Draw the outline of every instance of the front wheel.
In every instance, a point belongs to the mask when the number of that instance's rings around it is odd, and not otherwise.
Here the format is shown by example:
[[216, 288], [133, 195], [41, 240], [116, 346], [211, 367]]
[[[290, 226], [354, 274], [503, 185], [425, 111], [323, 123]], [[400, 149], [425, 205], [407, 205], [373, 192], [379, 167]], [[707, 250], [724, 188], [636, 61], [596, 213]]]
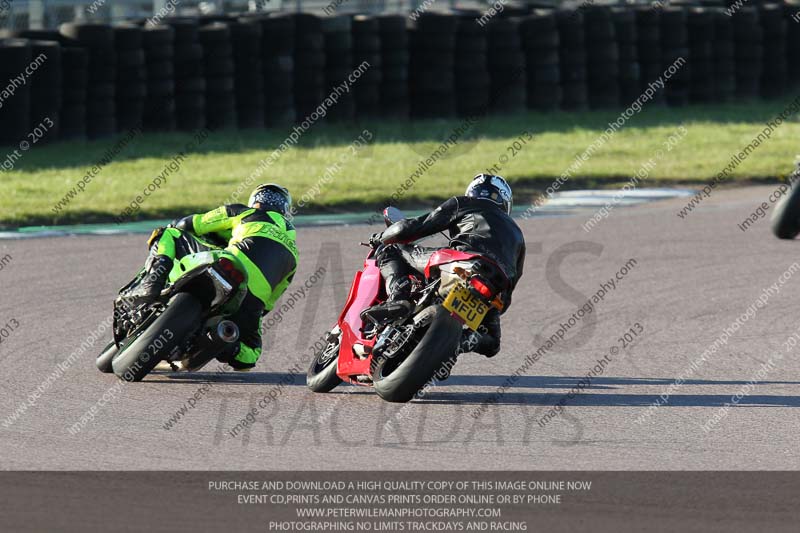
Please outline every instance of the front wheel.
[[180, 293], [171, 299], [163, 313], [135, 340], [112, 360], [113, 372], [123, 380], [131, 382], [141, 381], [159, 362], [167, 357], [177, 345], [185, 339], [193, 328], [197, 327], [202, 313], [202, 305], [195, 297], [187, 293]]
[[311, 391], [319, 393], [325, 393], [330, 392], [343, 381], [337, 376], [338, 356], [341, 340], [341, 330], [337, 327], [329, 334], [327, 346], [317, 354], [312, 361], [307, 374], [307, 386]]
[[96, 365], [99, 370], [104, 373], [113, 373], [112, 360], [118, 354], [118, 349], [113, 339], [103, 350], [96, 360]]
[[791, 190], [779, 201], [771, 217], [771, 228], [776, 237], [783, 239], [794, 239], [800, 232], [800, 185], [794, 184], [791, 186]]
[[388, 356], [375, 362], [372, 376], [374, 388], [380, 397], [388, 402], [403, 403], [412, 400], [417, 393], [421, 389], [438, 374], [449, 370], [445, 365], [452, 365], [459, 352], [463, 325], [441, 306], [437, 306], [428, 328], [421, 340], [409, 355], [399, 363]]

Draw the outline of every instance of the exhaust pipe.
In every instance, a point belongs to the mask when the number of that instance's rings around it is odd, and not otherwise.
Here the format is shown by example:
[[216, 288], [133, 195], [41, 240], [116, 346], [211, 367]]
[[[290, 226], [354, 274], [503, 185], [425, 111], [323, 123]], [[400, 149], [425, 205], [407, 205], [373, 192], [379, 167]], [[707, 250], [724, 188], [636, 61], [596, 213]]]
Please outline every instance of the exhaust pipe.
[[229, 320], [224, 320], [219, 322], [214, 330], [214, 335], [218, 340], [228, 344], [232, 344], [238, 342], [240, 334], [238, 326], [233, 322]]

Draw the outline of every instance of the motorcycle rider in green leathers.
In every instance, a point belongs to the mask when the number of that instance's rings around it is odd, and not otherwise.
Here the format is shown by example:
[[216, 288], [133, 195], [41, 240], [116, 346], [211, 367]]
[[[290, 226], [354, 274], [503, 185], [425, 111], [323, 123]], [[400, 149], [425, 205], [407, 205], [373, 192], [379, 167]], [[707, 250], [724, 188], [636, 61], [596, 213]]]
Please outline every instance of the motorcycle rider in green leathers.
[[270, 311], [291, 282], [296, 271], [298, 260], [295, 229], [288, 217], [291, 210], [292, 199], [287, 189], [275, 184], [264, 184], [257, 187], [251, 196], [247, 206], [239, 204], [226, 205], [203, 214], [190, 215], [167, 227], [155, 230], [149, 241], [150, 253], [146, 265], [147, 275], [142, 283], [128, 295], [136, 304], [153, 302], [164, 288], [174, 261], [186, 255], [212, 249], [211, 245], [198, 239], [224, 241], [223, 247], [238, 258], [248, 272], [248, 292], [236, 314], [231, 318], [241, 330], [238, 349], [219, 357], [235, 369], [243, 371], [253, 368], [260, 356], [262, 348], [260, 325], [262, 316]]

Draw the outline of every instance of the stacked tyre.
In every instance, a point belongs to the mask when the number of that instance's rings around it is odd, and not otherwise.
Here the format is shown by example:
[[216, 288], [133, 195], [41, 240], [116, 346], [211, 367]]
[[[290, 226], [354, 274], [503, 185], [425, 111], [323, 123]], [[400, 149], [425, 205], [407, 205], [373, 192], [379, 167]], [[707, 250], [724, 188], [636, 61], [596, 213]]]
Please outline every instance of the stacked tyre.
[[474, 22], [480, 14], [462, 14], [461, 19], [457, 27], [455, 56], [454, 60], [456, 96], [456, 110], [459, 116], [480, 116], [486, 114], [489, 108], [490, 82], [488, 67], [488, 49], [487, 32], [485, 27]]
[[525, 18], [520, 23], [520, 33], [526, 57], [527, 87], [527, 103], [529, 108], [545, 111], [559, 109], [562, 100], [561, 77], [559, 54], [560, 37], [556, 17], [552, 11], [536, 12]]
[[716, 73], [714, 49], [715, 35], [715, 17], [714, 12], [703, 8], [690, 8], [687, 15], [689, 54], [691, 61], [690, 101], [703, 103], [715, 101], [716, 96], [715, 84], [716, 80]]
[[[58, 31], [46, 30], [19, 30], [12, 33], [16, 37], [32, 40], [57, 42], [60, 46], [61, 93], [54, 100], [59, 103], [59, 121], [53, 120], [54, 124], [52, 131], [48, 131], [47, 138], [53, 139], [56, 135], [62, 139], [82, 138], [86, 136], [86, 112], [88, 84], [88, 51], [73, 39], [67, 37]], [[42, 86], [41, 91], [47, 91]], [[37, 84], [35, 78], [32, 83]], [[39, 54], [31, 54], [35, 57]]]
[[586, 53], [585, 43], [584, 20], [583, 15], [580, 11], [566, 10], [560, 10], [555, 13], [558, 28], [560, 45], [559, 50], [559, 62], [563, 96], [562, 107], [571, 110], [582, 110], [588, 106]]
[[261, 26], [257, 21], [249, 19], [240, 19], [230, 24], [234, 63], [237, 122], [239, 128], [263, 128], [265, 111], [264, 106], [264, 91], [263, 64], [261, 56], [262, 32]]
[[800, 63], [800, 23], [796, 22], [800, 12], [800, 3], [784, 3], [784, 16], [787, 26], [787, 63], [793, 67], [788, 69], [788, 81], [792, 87], [800, 85], [800, 68], [796, 68]]
[[763, 47], [763, 72], [761, 82], [761, 95], [766, 98], [776, 98], [785, 94], [788, 82], [787, 53], [787, 23], [783, 16], [783, 9], [781, 5], [773, 4], [762, 5], [759, 15], [764, 36]]
[[[345, 81], [352, 71], [353, 67], [353, 48], [352, 19], [348, 16], [337, 16], [322, 19], [322, 25], [325, 42], [325, 66], [326, 92], [331, 93], [334, 89]], [[345, 121], [352, 120], [355, 115], [355, 102], [352, 92], [345, 92], [340, 95], [336, 104], [328, 110], [327, 119], [334, 121]]]
[[636, 17], [633, 11], [627, 8], [612, 8], [612, 19], [614, 23], [619, 52], [619, 85], [622, 102], [625, 106], [637, 99], [641, 93], [641, 71], [638, 56], [638, 38]]
[[381, 109], [384, 116], [399, 118], [407, 118], [409, 114], [409, 38], [406, 26], [406, 17], [399, 15], [385, 15], [378, 17], [379, 34], [381, 49], [381, 60], [382, 72], [380, 90]]
[[143, 28], [142, 37], [147, 77], [147, 90], [143, 120], [144, 128], [149, 131], [173, 131], [176, 127], [175, 78], [175, 53], [174, 48], [175, 32], [172, 27], [164, 25], [154, 25]]
[[[25, 84], [19, 86], [14, 94], [3, 100], [0, 109], [0, 142], [4, 143], [15, 144], [25, 140], [30, 130], [31, 106], [30, 86]], [[17, 78], [32, 61], [32, 51], [29, 41], [22, 39], [2, 39], [0, 43], [0, 83], [3, 87], [7, 87], [12, 79]]]
[[206, 124], [206, 87], [203, 48], [199, 43], [198, 31], [199, 27], [197, 21], [190, 19], [175, 19], [167, 22], [174, 29], [175, 77], [175, 108], [176, 128], [182, 131], [193, 131], [204, 128]]
[[63, 79], [62, 53], [60, 44], [55, 41], [48, 41], [34, 40], [30, 42], [32, 62], [41, 64], [33, 74], [30, 79], [31, 90], [30, 119], [31, 128], [43, 133], [43, 137], [38, 142], [54, 140], [58, 138], [61, 120], [60, 113], [62, 105]]
[[143, 43], [142, 28], [133, 25], [114, 26], [114, 38], [117, 61], [116, 98], [117, 126], [121, 132], [142, 126], [145, 102], [147, 91], [147, 76]]
[[353, 18], [352, 26], [354, 65], [358, 70], [357, 78], [352, 89], [356, 104], [356, 114], [360, 117], [378, 117], [381, 111], [380, 90], [382, 79], [382, 60], [380, 36], [378, 19], [371, 16], [359, 15]]
[[99, 24], [66, 23], [61, 25], [60, 30], [63, 35], [76, 41], [88, 50], [88, 82], [86, 106], [86, 113], [87, 135], [93, 139], [111, 136], [116, 132], [116, 100], [115, 96], [116, 80], [116, 55], [114, 45], [114, 32], [110, 26]]
[[665, 96], [667, 104], [671, 106], [683, 106], [688, 104], [691, 82], [691, 60], [689, 49], [687, 10], [681, 7], [667, 7], [661, 11], [661, 37], [662, 71], [671, 70], [668, 81], [666, 77]]
[[409, 78], [411, 113], [414, 117], [425, 118], [447, 117], [455, 115], [455, 100], [454, 95], [455, 83], [454, 70], [455, 42], [458, 19], [454, 16], [437, 13], [423, 13], [409, 33], [410, 69]]
[[324, 36], [320, 18], [311, 14], [301, 13], [294, 15], [295, 27], [294, 76], [294, 88], [295, 106], [299, 117], [305, 118], [313, 114], [325, 98], [325, 61]]
[[619, 51], [616, 39], [616, 32], [610, 9], [600, 6], [591, 6], [584, 10], [584, 24], [587, 58], [587, 78], [588, 100], [591, 108], [605, 108], [618, 106], [620, 102], [619, 70]]
[[61, 120], [59, 133], [61, 139], [68, 139], [85, 138], [87, 130], [88, 68], [89, 57], [86, 49], [73, 46], [62, 47], [62, 105], [60, 115]]
[[205, 26], [200, 27], [198, 31], [198, 38], [203, 51], [206, 88], [206, 125], [209, 129], [216, 130], [236, 127], [237, 121], [237, 109], [234, 76], [233, 48], [231, 44], [231, 31], [229, 25], [223, 22], [213, 22]]
[[493, 110], [500, 112], [514, 112], [526, 108], [527, 94], [526, 59], [522, 47], [518, 19], [503, 19], [494, 17], [487, 25], [488, 35], [488, 68], [490, 76], [491, 106]]
[[760, 25], [757, 11], [753, 8], [745, 7], [735, 12], [733, 16], [734, 46], [736, 69], [736, 96], [741, 99], [750, 99], [755, 98], [759, 95], [763, 68], [763, 30]]
[[[640, 68], [641, 80], [640, 89], [645, 92], [662, 74], [661, 28], [660, 23], [660, 10], [648, 8], [634, 9], [637, 28], [637, 50]], [[663, 90], [653, 88], [656, 92], [652, 94], [651, 102], [663, 102], [664, 96]]]
[[736, 65], [734, 51], [734, 37], [732, 19], [721, 9], [712, 10], [714, 21], [714, 40], [712, 44], [713, 53], [714, 97], [714, 102], [729, 102], [734, 99], [736, 88]]
[[296, 118], [296, 113], [293, 90], [294, 86], [294, 60], [295, 24], [292, 16], [282, 15], [281, 16], [267, 17], [260, 20], [262, 27], [262, 58], [264, 65], [265, 108], [265, 121], [267, 125], [280, 125], [293, 123]]

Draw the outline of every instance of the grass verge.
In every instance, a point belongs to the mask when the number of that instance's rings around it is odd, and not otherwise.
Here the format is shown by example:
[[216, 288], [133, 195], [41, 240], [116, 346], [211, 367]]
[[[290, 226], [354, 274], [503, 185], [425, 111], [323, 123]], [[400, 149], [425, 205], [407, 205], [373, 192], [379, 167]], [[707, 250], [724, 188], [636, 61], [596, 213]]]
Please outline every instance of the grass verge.
[[[269, 130], [211, 132], [203, 143], [193, 142], [193, 134], [145, 134], [136, 136], [61, 210], [53, 210], [115, 143], [117, 139], [37, 145], [14, 162], [14, 169], [2, 172], [3, 193], [0, 197], [0, 225], [9, 227], [32, 224], [53, 224], [110, 221], [135, 203], [139, 207], [124, 220], [171, 217], [205, 210], [223, 203], [286, 138], [290, 128]], [[462, 122], [462, 119], [419, 121], [366, 121], [356, 125], [316, 124], [266, 169], [256, 182], [278, 181], [291, 189], [303, 213], [379, 209]], [[682, 125], [688, 133], [650, 172], [638, 186], [703, 183], [715, 175], [764, 128], [764, 124], [784, 108], [788, 100], [679, 108], [648, 107], [636, 115], [572, 175], [563, 188], [618, 186], [639, 170]], [[433, 163], [404, 194], [400, 205], [426, 205], [462, 191], [472, 174], [493, 168], [514, 184], [520, 202], [547, 188], [619, 115], [619, 111], [528, 113], [482, 118], [448, 149], [446, 156]], [[783, 124], [733, 172], [733, 180], [774, 181], [792, 172], [800, 130], [796, 116]], [[139, 204], [134, 200], [183, 151], [178, 170], [167, 176], [165, 182]], [[371, 133], [372, 143], [354, 151], [350, 145], [365, 129]], [[15, 150], [13, 146], [0, 148], [0, 163]], [[245, 202], [249, 189], [239, 200]]]

